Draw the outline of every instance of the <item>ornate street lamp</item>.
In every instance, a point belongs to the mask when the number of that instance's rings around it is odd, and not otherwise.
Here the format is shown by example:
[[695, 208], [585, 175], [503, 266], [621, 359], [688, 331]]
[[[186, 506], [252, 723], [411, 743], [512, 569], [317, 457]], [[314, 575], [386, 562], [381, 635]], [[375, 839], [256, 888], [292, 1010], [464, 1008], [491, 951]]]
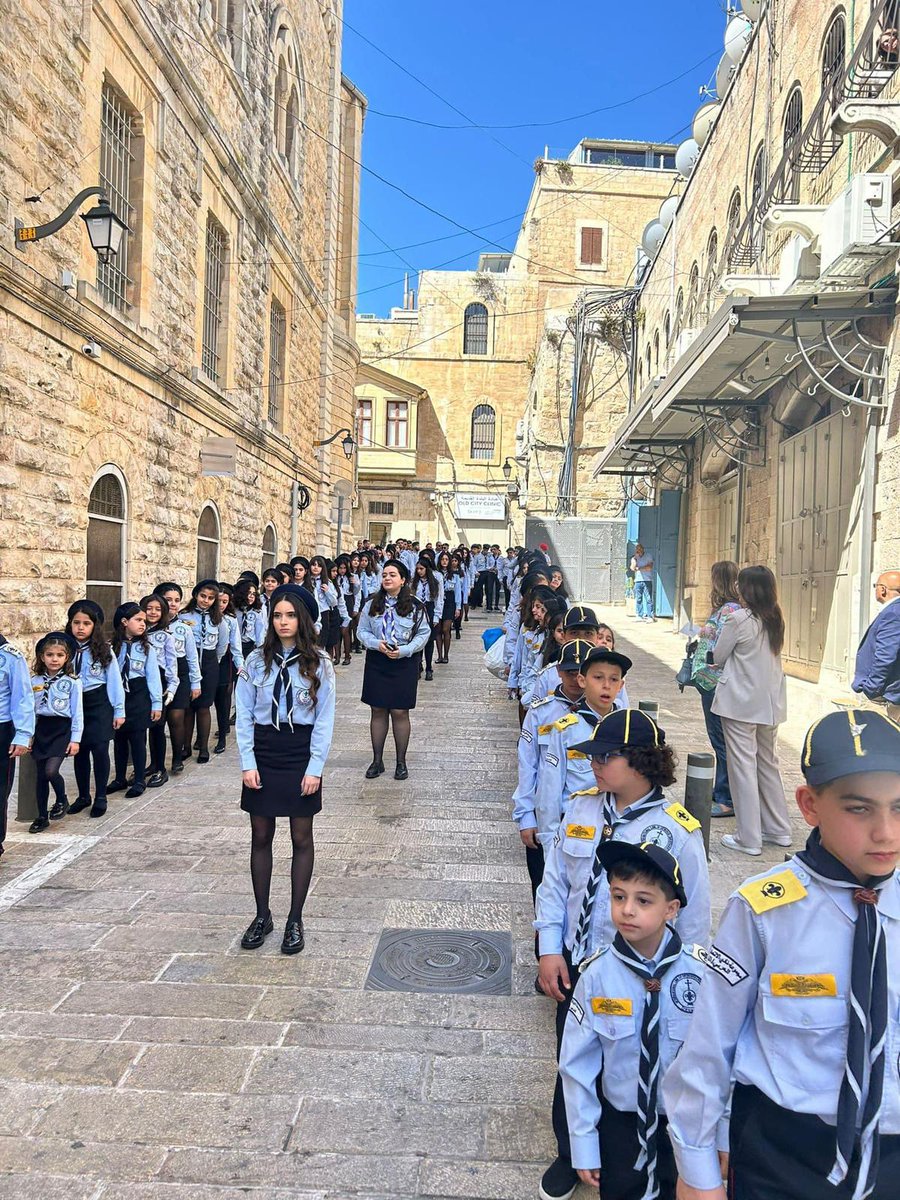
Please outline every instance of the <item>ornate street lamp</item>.
[[23, 249], [27, 244], [55, 234], [73, 218], [80, 207], [88, 198], [94, 196], [98, 197], [96, 205], [81, 216], [86, 224], [91, 245], [101, 262], [106, 263], [118, 253], [128, 225], [110, 208], [103, 187], [91, 187], [82, 190], [57, 217], [39, 226], [27, 226], [17, 219], [15, 223], [15, 244], [17, 249]]
[[350, 428], [343, 428], [336, 431], [330, 438], [312, 443], [316, 447], [323, 447], [333, 443], [337, 438], [341, 437], [341, 445], [346, 458], [349, 460], [352, 456], [356, 443]]
[[502, 468], [502, 472], [506, 480], [510, 479], [512, 471], [512, 466], [510, 458], [508, 456], [504, 462]]

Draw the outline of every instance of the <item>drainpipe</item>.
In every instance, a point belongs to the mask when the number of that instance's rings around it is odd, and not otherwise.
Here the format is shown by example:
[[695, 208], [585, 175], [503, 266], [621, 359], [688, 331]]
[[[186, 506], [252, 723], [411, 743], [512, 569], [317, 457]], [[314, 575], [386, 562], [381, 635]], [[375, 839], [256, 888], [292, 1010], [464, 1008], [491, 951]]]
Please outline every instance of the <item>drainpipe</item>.
[[291, 496], [290, 544], [290, 555], [292, 558], [297, 555], [298, 517], [298, 484], [296, 480], [292, 483]]
[[[878, 426], [875, 414], [869, 413], [864, 446], [862, 480], [862, 493], [860, 505], [860, 593], [859, 598], [857, 644], [869, 624], [871, 589], [869, 585], [872, 577], [874, 553], [873, 545], [876, 459]], [[848, 669], [851, 668], [848, 654]]]

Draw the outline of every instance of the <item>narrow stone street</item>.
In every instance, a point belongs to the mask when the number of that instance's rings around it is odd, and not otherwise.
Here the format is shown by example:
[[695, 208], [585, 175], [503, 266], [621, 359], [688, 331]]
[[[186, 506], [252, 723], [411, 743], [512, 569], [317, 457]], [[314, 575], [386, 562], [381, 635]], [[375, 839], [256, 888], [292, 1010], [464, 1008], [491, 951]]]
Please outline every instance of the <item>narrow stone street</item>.
[[[307, 950], [293, 959], [279, 954], [279, 923], [285, 919], [289, 840], [281, 829], [276, 840], [275, 933], [259, 953], [240, 951], [238, 940], [253, 911], [248, 874], [248, 824], [239, 804], [239, 775], [234, 749], [136, 801], [114, 799], [106, 819], [68, 818], [46, 835], [32, 838], [15, 822], [0, 878], [0, 1198], [22, 1200], [289, 1200], [302, 1197], [531, 1197], [554, 1150], [547, 1113], [553, 1082], [553, 1007], [533, 991], [530, 897], [520, 843], [509, 816], [517, 734], [514, 704], [481, 664], [483, 618], [475, 615], [433, 684], [421, 684], [406, 784], [387, 775], [368, 783], [368, 711], [358, 702], [362, 659], [339, 671], [339, 717], [325, 784], [325, 810], [316, 823], [317, 862], [306, 914]], [[504, 934], [514, 949], [509, 994], [455, 995], [373, 990], [366, 980], [383, 930], [478, 931], [503, 951]], [[682, 643], [657, 627], [638, 627], [611, 609], [621, 648], [635, 656], [630, 698], [659, 698], [662, 722], [681, 757], [707, 745], [696, 695], [680, 696], [671, 678]], [[774, 853], [749, 864], [714, 848], [711, 868], [717, 905], [742, 876], [775, 861]], [[438, 965], [453, 962], [452, 952], [431, 954]]]

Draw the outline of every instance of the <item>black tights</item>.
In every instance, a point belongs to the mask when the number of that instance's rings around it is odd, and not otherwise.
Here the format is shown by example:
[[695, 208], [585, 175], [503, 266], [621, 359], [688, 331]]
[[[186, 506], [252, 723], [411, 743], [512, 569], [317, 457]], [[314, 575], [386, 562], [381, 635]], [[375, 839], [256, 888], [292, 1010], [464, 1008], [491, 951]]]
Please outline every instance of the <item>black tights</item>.
[[448, 659], [452, 634], [453, 618], [446, 618], [442, 620], [438, 637], [439, 658], [441, 657], [446, 661]]
[[116, 781], [125, 781], [130, 750], [134, 771], [134, 784], [141, 784], [145, 783], [146, 759], [146, 729], [129, 729], [121, 728], [114, 733], [114, 772]]
[[173, 767], [177, 760], [184, 756], [185, 740], [185, 709], [171, 709], [167, 709], [166, 718], [169, 729], [172, 752]]
[[371, 711], [370, 732], [374, 759], [382, 762], [389, 722], [393, 727], [393, 734], [398, 762], [405, 762], [411, 731], [409, 709], [390, 709], [373, 707]]
[[202, 755], [208, 754], [208, 747], [211, 725], [211, 710], [207, 708], [190, 708], [185, 711], [184, 734], [184, 752], [188, 754], [193, 740], [195, 721], [196, 725], [198, 747], [198, 753]]
[[233, 683], [229, 680], [228, 684], [224, 687], [220, 686], [215, 692], [215, 707], [217, 719], [217, 736], [220, 741], [225, 742], [230, 727], [230, 723], [233, 688]]
[[66, 794], [64, 781], [59, 773], [63, 760], [60, 756], [35, 761], [36, 775], [36, 783], [35, 787], [38, 811], [38, 815], [41, 820], [46, 820], [48, 816], [49, 791], [51, 786], [57, 801], [65, 800]]
[[[300, 920], [312, 877], [314, 862], [313, 817], [290, 817], [290, 828], [292, 843], [291, 887], [291, 903], [287, 920]], [[273, 865], [273, 842], [276, 826], [276, 818], [251, 814], [251, 876], [258, 917], [267, 917], [270, 906], [270, 889]]]
[[151, 723], [148, 734], [149, 748], [149, 768], [151, 775], [166, 769], [166, 722], [162, 717], [159, 721]]
[[430, 673], [433, 668], [433, 661], [435, 642], [437, 632], [433, 626], [428, 642], [424, 649], [424, 655], [426, 668]]
[[74, 770], [79, 798], [90, 799], [91, 789], [91, 761], [93, 760], [95, 787], [95, 801], [105, 801], [110, 767], [109, 742], [88, 746], [82, 744], [74, 760]]

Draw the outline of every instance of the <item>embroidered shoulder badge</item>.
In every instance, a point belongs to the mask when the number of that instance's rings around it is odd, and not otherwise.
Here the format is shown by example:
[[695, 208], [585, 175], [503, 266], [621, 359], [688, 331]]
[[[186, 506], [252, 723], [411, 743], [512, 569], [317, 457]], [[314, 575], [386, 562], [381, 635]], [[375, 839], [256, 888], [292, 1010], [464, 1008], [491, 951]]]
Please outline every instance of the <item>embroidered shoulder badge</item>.
[[705, 963], [706, 967], [718, 974], [732, 987], [744, 981], [748, 976], [747, 970], [736, 960], [714, 945], [705, 950], [702, 946], [697, 945], [692, 948], [693, 955]]
[[24, 657], [20, 651], [8, 642], [0, 646], [0, 652], [5, 653], [17, 658], [22, 658]]
[[573, 997], [570, 1003], [568, 1015], [576, 1020], [580, 1025], [583, 1021], [584, 1017], [584, 1009], [577, 999]]
[[554, 724], [550, 723], [539, 726], [537, 731], [540, 736], [545, 736], [551, 732], [554, 728]]
[[579, 719], [575, 713], [570, 713], [565, 716], [558, 719], [554, 724], [554, 728], [561, 732], [577, 723]]
[[533, 735], [528, 731], [523, 728], [520, 732], [520, 738], [526, 742], [530, 744], [533, 740]]
[[532, 701], [529, 707], [533, 710], [546, 705], [555, 698], [552, 694], [538, 698]]
[[551, 753], [547, 753], [545, 761], [554, 767], [559, 766], [559, 758], [555, 755]]
[[773, 909], [800, 900], [807, 895], [806, 889], [792, 870], [786, 869], [780, 872], [744, 884], [738, 891], [757, 915]]
[[567, 758], [570, 760], [587, 760], [588, 755], [576, 749], [571, 748], [567, 750]]
[[594, 796], [599, 795], [599, 787], [596, 786], [572, 792], [570, 797], [573, 798], [580, 796]]
[[566, 830], [566, 836], [570, 838], [582, 840], [591, 840], [595, 837], [596, 830], [596, 826], [587, 826], [575, 823], [567, 825]]
[[677, 803], [674, 803], [666, 807], [665, 811], [672, 819], [690, 833], [701, 828], [700, 822], [695, 819], [685, 808]]

